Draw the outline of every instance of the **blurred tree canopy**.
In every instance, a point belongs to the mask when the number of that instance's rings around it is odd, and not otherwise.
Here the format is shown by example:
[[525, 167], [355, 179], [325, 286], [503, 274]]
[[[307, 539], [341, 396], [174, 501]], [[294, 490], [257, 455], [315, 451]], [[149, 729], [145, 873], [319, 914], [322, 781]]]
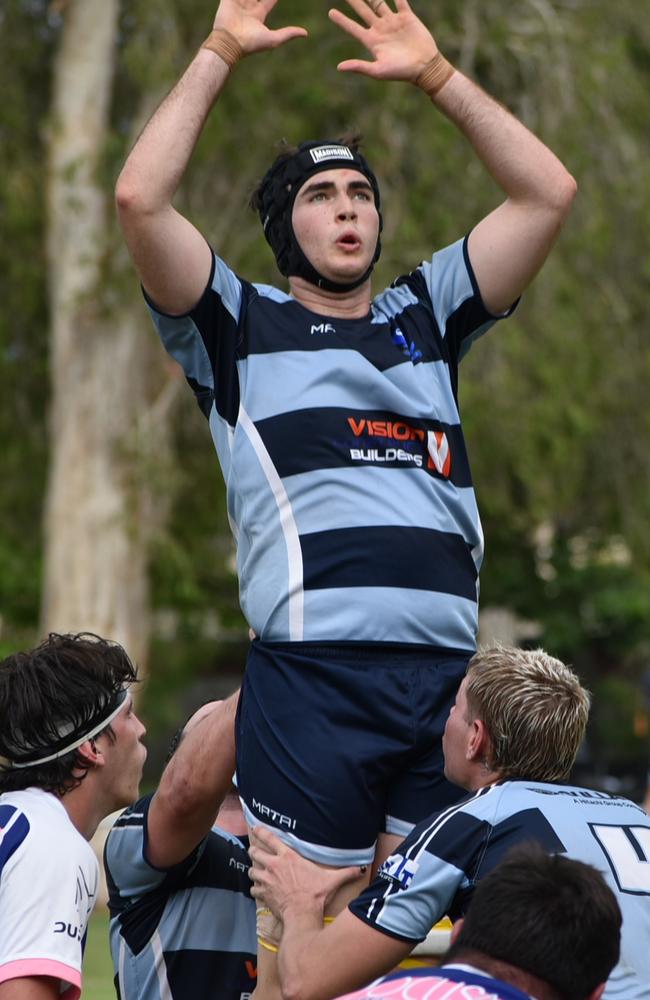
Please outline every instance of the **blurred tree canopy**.
[[[639, 680], [650, 662], [650, 410], [646, 404], [650, 379], [650, 19], [640, 17], [636, 0], [462, 0], [413, 1], [446, 55], [514, 112], [560, 156], [579, 182], [579, 200], [554, 252], [510, 321], [476, 345], [461, 370], [461, 404], [487, 543], [481, 605], [505, 606], [541, 625], [541, 643], [573, 663], [603, 700], [598, 732], [613, 748], [618, 733], [624, 759], [640, 754], [646, 737], [638, 720], [645, 710]], [[325, 6], [280, 0], [271, 22], [305, 24], [311, 38], [244, 61], [235, 71], [206, 126], [177, 202], [235, 269], [254, 280], [278, 281], [272, 256], [247, 205], [248, 192], [269, 163], [275, 141], [337, 135], [358, 126], [381, 181], [385, 212], [384, 253], [377, 269], [377, 288], [468, 230], [501, 196], [460, 135], [413, 88], [337, 73], [336, 64], [356, 49], [327, 19]], [[44, 257], [44, 143], [50, 119], [51, 63], [66, 13], [67, 0], [5, 0], [0, 12], [0, 137], [4, 160], [0, 183], [0, 428], [4, 447], [0, 513], [0, 643], [9, 648], [38, 627], [42, 545], [39, 532], [47, 456], [48, 348], [47, 279]], [[153, 691], [179, 690], [192, 670], [211, 671], [224, 655], [223, 638], [243, 638], [222, 485], [207, 428], [188, 393], [180, 392], [173, 413], [174, 461], [158, 462], [155, 451], [139, 454], [142, 467], [171, 501], [168, 521], [153, 534], [151, 576], [155, 609]], [[122, 0], [110, 132], [103, 155], [101, 181], [109, 192], [142, 119], [171, 87], [210, 28], [214, 10], [197, 0]], [[107, 260], [106, 277], [114, 297], [131, 300], [141, 316], [142, 338], [154, 337], [133, 274], [117, 251]], [[111, 229], [108, 246], [119, 247], [119, 234]]]

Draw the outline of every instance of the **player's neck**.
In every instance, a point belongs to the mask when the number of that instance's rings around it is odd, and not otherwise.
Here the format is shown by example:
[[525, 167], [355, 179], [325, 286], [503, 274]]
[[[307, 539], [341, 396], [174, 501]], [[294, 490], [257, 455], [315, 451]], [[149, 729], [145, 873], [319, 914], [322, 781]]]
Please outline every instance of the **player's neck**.
[[466, 964], [501, 981], [513, 986], [537, 1000], [560, 1000], [559, 995], [548, 983], [531, 974], [509, 963], [469, 949], [466, 953], [462, 948], [458, 953], [453, 955], [448, 964]]
[[73, 825], [86, 840], [91, 840], [94, 835], [101, 820], [112, 811], [95, 795], [91, 794], [90, 783], [91, 776], [89, 773], [80, 785], [63, 795], [60, 800], [67, 813]]
[[326, 291], [298, 276], [290, 276], [289, 281], [291, 295], [303, 306], [316, 314], [334, 317], [351, 319], [362, 318], [368, 314], [370, 308], [371, 286], [370, 278], [357, 288], [341, 293]]
[[484, 762], [478, 762], [472, 767], [467, 779], [462, 785], [469, 791], [477, 791], [500, 780], [502, 776], [498, 770], [493, 770], [488, 763]]

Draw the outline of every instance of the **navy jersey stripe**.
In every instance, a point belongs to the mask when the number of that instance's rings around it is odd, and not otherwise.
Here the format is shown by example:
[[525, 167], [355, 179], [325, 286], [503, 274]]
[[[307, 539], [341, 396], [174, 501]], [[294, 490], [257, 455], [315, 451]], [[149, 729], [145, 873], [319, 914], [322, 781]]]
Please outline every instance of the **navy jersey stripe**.
[[357, 351], [371, 364], [382, 372], [406, 361], [413, 362], [446, 360], [446, 350], [431, 311], [425, 313], [420, 305], [406, 304], [393, 315], [388, 315], [385, 322], [365, 318], [349, 320], [337, 317], [326, 317], [310, 312], [294, 300], [280, 302], [252, 293], [246, 296], [249, 322], [245, 326], [245, 336], [238, 350], [238, 358], [245, 358], [252, 354], [268, 354], [291, 351], [312, 352], [324, 350]]
[[476, 601], [476, 568], [469, 548], [461, 536], [429, 529], [402, 527], [370, 527], [341, 529], [300, 535], [300, 541], [303, 558], [304, 590], [354, 587], [391, 587], [443, 592]]
[[[235, 425], [239, 407], [239, 384], [236, 372], [237, 347], [240, 340], [239, 319], [234, 317], [229, 307], [230, 303], [217, 294], [213, 288], [218, 260], [213, 254], [210, 277], [206, 288], [200, 300], [190, 312], [182, 316], [172, 317], [159, 311], [143, 288], [144, 297], [154, 317], [158, 316], [162, 318], [158, 325], [160, 334], [166, 348], [184, 370], [188, 382], [204, 415], [209, 419], [213, 400], [219, 415], [231, 425]], [[198, 371], [194, 344], [199, 336], [206, 352], [212, 376], [210, 385], [208, 372]], [[242, 294], [242, 308], [245, 298]]]
[[[224, 306], [221, 300], [209, 286], [204, 295], [191, 314], [200, 332], [211, 363], [214, 380], [214, 401], [217, 413], [233, 427], [236, 422], [240, 401], [239, 386], [235, 364], [240, 333], [238, 323]], [[198, 389], [188, 380], [195, 393], [198, 404], [208, 418], [211, 408], [200, 386]]]
[[191, 997], [213, 997], [217, 998], [249, 996], [255, 988], [257, 975], [256, 966], [256, 956], [244, 952], [206, 951], [195, 949], [185, 949], [180, 951], [164, 950], [164, 957], [168, 981], [174, 998]]
[[467, 453], [460, 425], [445, 424], [439, 421], [406, 417], [385, 411], [318, 407], [286, 413], [256, 421], [255, 425], [281, 478], [324, 469], [373, 465], [383, 468], [419, 470], [436, 479], [446, 479], [459, 488], [470, 487], [472, 483]]
[[6, 864], [28, 835], [30, 828], [28, 818], [13, 805], [1, 805], [0, 810], [0, 874]]

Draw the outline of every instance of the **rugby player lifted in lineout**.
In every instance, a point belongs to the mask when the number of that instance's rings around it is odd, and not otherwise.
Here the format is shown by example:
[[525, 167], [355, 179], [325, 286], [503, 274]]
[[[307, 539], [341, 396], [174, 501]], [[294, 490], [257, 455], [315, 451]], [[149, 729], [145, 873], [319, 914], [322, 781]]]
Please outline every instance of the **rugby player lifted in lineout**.
[[[376, 177], [355, 146], [323, 139], [280, 154], [252, 198], [289, 291], [251, 283], [234, 274], [171, 204], [205, 121], [238, 59], [308, 34], [299, 26], [271, 30], [264, 25], [275, 0], [221, 0], [212, 31], [181, 79], [152, 117], [127, 160], [116, 187], [120, 221], [162, 341], [183, 368], [210, 425], [227, 487], [229, 512], [237, 540], [241, 606], [254, 632], [238, 719], [238, 781], [248, 820], [273, 826], [307, 857], [328, 865], [363, 864], [386, 855], [415, 822], [460, 796], [442, 775], [441, 732], [474, 645], [477, 626], [477, 576], [482, 556], [482, 536], [457, 405], [458, 362], [472, 342], [510, 309], [543, 264], [575, 195], [575, 182], [555, 156], [507, 111], [443, 59], [431, 34], [404, 0], [349, 0], [358, 21], [332, 9], [330, 21], [368, 49], [371, 60], [344, 60], [339, 70], [414, 84], [411, 100], [422, 102], [422, 122], [437, 125], [418, 89], [462, 132], [506, 199], [462, 238], [372, 298], [370, 274], [379, 253], [380, 199]], [[358, 883], [341, 891], [331, 908], [338, 911], [358, 889]]]

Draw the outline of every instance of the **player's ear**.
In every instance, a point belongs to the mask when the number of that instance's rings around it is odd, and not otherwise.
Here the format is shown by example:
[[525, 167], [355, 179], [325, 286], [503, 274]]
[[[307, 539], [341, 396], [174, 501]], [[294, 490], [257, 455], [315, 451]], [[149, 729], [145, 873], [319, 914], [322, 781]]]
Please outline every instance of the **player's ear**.
[[466, 755], [468, 760], [484, 759], [490, 748], [490, 742], [488, 733], [484, 723], [478, 718], [471, 722]]
[[591, 992], [586, 998], [586, 1000], [600, 1000], [603, 994], [607, 983], [602, 983]]
[[78, 751], [84, 759], [88, 761], [92, 766], [96, 767], [103, 766], [105, 762], [102, 751], [98, 747], [94, 739], [90, 739], [85, 741], [79, 746]]
[[464, 923], [464, 919], [465, 918], [461, 917], [453, 923], [450, 935], [450, 945], [455, 944]]

